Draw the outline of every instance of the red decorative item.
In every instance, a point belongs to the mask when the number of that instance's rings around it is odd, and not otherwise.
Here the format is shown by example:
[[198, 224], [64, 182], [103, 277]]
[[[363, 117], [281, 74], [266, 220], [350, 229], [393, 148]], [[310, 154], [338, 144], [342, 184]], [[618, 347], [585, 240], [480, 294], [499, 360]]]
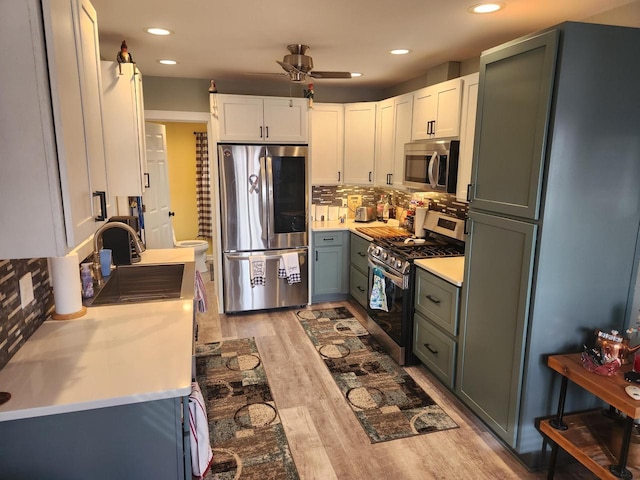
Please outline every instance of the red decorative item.
[[615, 374], [619, 369], [621, 365], [621, 361], [617, 358], [605, 364], [601, 365], [596, 364], [590, 356], [584, 351], [581, 356], [582, 364], [584, 368], [593, 373], [604, 376], [611, 376]]

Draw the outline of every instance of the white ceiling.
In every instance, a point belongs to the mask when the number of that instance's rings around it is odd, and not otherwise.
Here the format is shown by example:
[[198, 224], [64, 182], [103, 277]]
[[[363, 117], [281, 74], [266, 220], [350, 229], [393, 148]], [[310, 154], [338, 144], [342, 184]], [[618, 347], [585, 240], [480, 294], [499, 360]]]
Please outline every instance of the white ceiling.
[[[363, 76], [357, 79], [315, 81], [335, 84], [387, 87], [424, 74], [429, 68], [448, 61], [461, 61], [476, 57], [485, 49], [566, 20], [578, 21], [624, 5], [638, 4], [640, 0], [503, 0], [507, 7], [496, 14], [480, 15], [467, 13], [467, 8], [480, 0], [297, 0], [91, 0], [98, 13], [101, 55], [105, 59], [115, 59], [122, 40], [126, 40], [131, 54], [145, 76], [176, 77], [211, 79], [248, 79], [247, 73], [281, 73], [283, 69], [275, 62], [287, 54], [286, 44], [301, 43], [309, 45], [316, 70], [361, 72]], [[151, 36], [143, 30], [152, 26], [173, 30], [176, 34], [166, 37]], [[411, 55], [393, 56], [386, 51], [399, 47], [412, 49]], [[170, 58], [180, 62], [174, 66], [160, 65], [157, 59]], [[631, 25], [640, 26], [640, 18], [631, 19]]]

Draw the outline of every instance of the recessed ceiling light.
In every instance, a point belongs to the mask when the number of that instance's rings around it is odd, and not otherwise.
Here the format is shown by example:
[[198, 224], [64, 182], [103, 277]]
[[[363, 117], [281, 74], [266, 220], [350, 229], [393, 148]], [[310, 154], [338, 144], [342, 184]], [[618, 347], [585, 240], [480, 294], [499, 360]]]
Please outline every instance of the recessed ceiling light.
[[153, 28], [149, 28], [145, 29], [146, 32], [155, 35], [163, 36], [170, 35], [174, 33], [173, 31], [167, 29], [155, 27], [151, 27]]
[[469, 13], [477, 13], [479, 14], [492, 13], [502, 9], [506, 6], [504, 3], [499, 2], [497, 3], [487, 3], [477, 4], [468, 8]]
[[407, 54], [411, 52], [411, 50], [407, 49], [392, 49], [394, 50], [390, 50], [389, 53], [395, 55], [403, 55]]
[[362, 73], [355, 72], [351, 72], [351, 77], [361, 77], [362, 75]]
[[156, 61], [158, 61], [158, 63], [165, 65], [176, 65], [178, 62], [174, 60], [166, 59], [161, 59]]

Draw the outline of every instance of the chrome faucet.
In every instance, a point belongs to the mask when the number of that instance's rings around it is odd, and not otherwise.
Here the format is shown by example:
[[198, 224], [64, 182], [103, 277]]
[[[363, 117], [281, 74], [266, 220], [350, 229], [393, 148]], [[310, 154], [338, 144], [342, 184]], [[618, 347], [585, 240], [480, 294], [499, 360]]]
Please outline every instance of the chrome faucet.
[[102, 235], [104, 231], [113, 228], [119, 228], [123, 229], [129, 233], [131, 238], [133, 238], [134, 248], [139, 255], [147, 249], [138, 236], [137, 232], [128, 224], [121, 222], [113, 221], [115, 222], [108, 222], [104, 224], [95, 232], [93, 242], [94, 249], [93, 250], [93, 265], [95, 278], [98, 280], [98, 284], [101, 285], [103, 281], [103, 277], [101, 273], [100, 260], [100, 256], [99, 251], [102, 244]]

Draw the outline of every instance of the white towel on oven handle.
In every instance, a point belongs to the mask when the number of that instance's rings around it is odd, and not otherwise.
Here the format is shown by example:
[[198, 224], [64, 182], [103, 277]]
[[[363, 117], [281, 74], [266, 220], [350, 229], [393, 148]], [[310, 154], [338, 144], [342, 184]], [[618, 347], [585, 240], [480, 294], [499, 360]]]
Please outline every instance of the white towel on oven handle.
[[369, 308], [381, 310], [388, 312], [388, 309], [386, 293], [386, 283], [383, 271], [377, 267], [373, 267], [373, 282], [371, 294], [369, 301]]
[[202, 478], [209, 469], [213, 459], [213, 453], [210, 444], [210, 440], [207, 416], [203, 397], [199, 386], [197, 382], [192, 382], [192, 390], [189, 399], [189, 416], [190, 436], [191, 456], [192, 474], [194, 478]]

